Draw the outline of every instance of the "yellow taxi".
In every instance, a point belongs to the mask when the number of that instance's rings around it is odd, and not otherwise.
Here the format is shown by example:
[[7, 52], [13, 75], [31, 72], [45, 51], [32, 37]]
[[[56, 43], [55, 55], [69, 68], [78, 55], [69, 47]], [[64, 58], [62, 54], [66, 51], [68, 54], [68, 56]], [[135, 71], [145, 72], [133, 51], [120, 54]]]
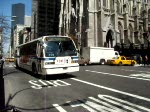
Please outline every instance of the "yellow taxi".
[[14, 62], [16, 60], [13, 58], [7, 58], [6, 57], [5, 62]]
[[134, 66], [137, 62], [133, 59], [131, 57], [119, 56], [120, 57], [115, 57], [109, 60], [107, 60], [107, 64], [112, 65], [121, 65], [119, 66], [124, 65], [129, 65]]

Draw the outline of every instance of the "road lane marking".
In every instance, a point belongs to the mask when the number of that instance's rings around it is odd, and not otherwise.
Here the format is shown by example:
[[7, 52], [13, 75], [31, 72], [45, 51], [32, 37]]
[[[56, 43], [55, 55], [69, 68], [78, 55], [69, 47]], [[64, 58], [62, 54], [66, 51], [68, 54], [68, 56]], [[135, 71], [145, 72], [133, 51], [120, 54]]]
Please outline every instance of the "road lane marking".
[[103, 72], [93, 71], [89, 70], [85, 70], [85, 71], [94, 73], [103, 74], [114, 76], [122, 77], [127, 78], [136, 79], [141, 80], [150, 81], [150, 79], [140, 78], [132, 76], [126, 76], [122, 75], [114, 74]]
[[31, 85], [31, 88], [36, 89], [42, 89], [44, 87], [49, 87], [47, 88], [56, 87], [68, 86], [72, 85], [66, 82], [61, 80], [53, 80], [55, 81], [51, 80], [30, 80], [28, 81]]
[[58, 111], [63, 112], [68, 112], [62, 108], [62, 107], [57, 104], [53, 104], [53, 105]]
[[131, 72], [129, 71], [133, 72], [131, 71], [135, 72], [146, 73], [150, 73], [150, 71], [143, 71], [133, 70], [121, 69], [122, 70]]
[[90, 112], [98, 112], [89, 106], [85, 104], [85, 101], [79, 100], [75, 101], [72, 101], [74, 102], [70, 101], [65, 102], [68, 103], [70, 106], [75, 108], [76, 107], [82, 107], [89, 111]]
[[[88, 111], [91, 112], [129, 112], [127, 111], [134, 112], [150, 112], [150, 109], [136, 104], [130, 102], [125, 100], [123, 100], [119, 98], [107, 95], [100, 94], [96, 95], [99, 97], [93, 97], [91, 96], [85, 99], [85, 98], [80, 100], [80, 99], [75, 100], [71, 101], [66, 101], [65, 105], [66, 104], [68, 104], [69, 107], [69, 104], [72, 108], [71, 107], [72, 112], [74, 108], [79, 111], [81, 112], [86, 110], [86, 112]], [[51, 104], [60, 112], [68, 112], [65, 109], [58, 104]], [[80, 107], [80, 111], [79, 109]]]
[[[101, 99], [111, 103], [114, 102], [113, 104], [116, 104], [119, 105], [117, 106], [118, 107], [118, 106], [122, 106], [123, 104], [125, 104], [129, 106], [127, 108], [130, 107], [129, 110], [131, 109], [131, 110], [134, 110], [133, 112], [137, 112], [137, 110], [136, 111], [133, 109], [131, 107], [136, 107], [137, 109], [141, 109], [150, 112], [150, 109], [144, 107], [139, 105], [134, 104], [124, 100], [112, 96], [109, 96], [109, 95], [102, 95], [100, 94], [98, 96]], [[114, 101], [115, 101], [115, 102]], [[124, 106], [123, 107], [124, 107]]]
[[86, 84], [96, 87], [100, 88], [114, 92], [125, 95], [136, 98], [142, 100], [149, 102], [150, 102], [150, 99], [145, 97], [133, 94], [125, 92], [115, 89], [107, 87], [100, 85], [96, 84], [86, 81], [75, 78], [70, 78], [73, 80], [84, 83], [85, 84]]
[[[123, 110], [120, 109], [118, 108], [113, 105], [109, 104], [107, 101], [100, 100], [93, 97], [89, 97], [89, 99], [90, 99], [108, 108], [108, 107], [118, 112], [120, 112], [123, 111]], [[124, 112], [126, 112], [124, 111]]]
[[140, 77], [148, 79], [150, 79], [150, 74], [140, 73], [142, 74], [132, 74], [129, 76], [134, 77]]
[[[90, 97], [88, 98], [100, 104], [113, 109], [114, 110], [116, 111], [114, 112], [122, 112], [122, 111], [124, 112], [124, 110], [129, 110], [133, 112], [141, 112], [141, 110], [147, 111], [150, 112], [150, 109], [147, 108], [139, 105], [134, 104], [130, 102], [111, 96], [107, 95], [98, 94], [98, 98], [100, 99], [97, 99], [93, 97]], [[122, 108], [117, 108], [120, 107]]]

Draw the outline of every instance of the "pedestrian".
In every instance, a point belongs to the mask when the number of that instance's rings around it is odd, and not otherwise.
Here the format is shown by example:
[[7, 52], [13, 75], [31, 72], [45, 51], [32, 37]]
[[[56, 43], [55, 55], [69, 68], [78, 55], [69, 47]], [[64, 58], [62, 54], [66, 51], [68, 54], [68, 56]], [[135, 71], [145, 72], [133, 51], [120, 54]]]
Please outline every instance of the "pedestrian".
[[147, 65], [148, 65], [148, 56], [146, 54], [144, 57], [144, 66]]
[[142, 56], [141, 55], [137, 58], [139, 58], [139, 65], [143, 64], [142, 63]]

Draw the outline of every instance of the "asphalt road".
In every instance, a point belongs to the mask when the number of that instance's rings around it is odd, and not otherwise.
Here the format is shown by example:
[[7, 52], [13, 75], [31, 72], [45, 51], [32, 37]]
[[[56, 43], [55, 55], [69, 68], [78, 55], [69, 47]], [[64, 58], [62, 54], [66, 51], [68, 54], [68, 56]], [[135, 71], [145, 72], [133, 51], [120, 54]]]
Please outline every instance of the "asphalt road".
[[13, 106], [22, 112], [102, 112], [150, 112], [150, 67], [136, 66], [113, 66], [101, 65], [81, 66], [79, 72], [69, 74], [65, 74], [53, 75], [45, 77], [38, 76], [36, 77], [32, 75], [32, 73], [22, 70], [15, 69], [14, 65], [5, 65], [4, 71], [3, 82], [4, 92], [5, 97], [2, 102], [5, 102], [6, 107]]

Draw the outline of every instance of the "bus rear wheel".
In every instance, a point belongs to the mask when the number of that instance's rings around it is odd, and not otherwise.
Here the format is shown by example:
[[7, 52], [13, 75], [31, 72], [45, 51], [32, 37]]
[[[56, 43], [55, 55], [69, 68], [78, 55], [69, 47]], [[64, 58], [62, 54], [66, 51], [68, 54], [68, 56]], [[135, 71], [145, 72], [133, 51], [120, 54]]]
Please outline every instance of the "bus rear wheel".
[[38, 75], [38, 72], [35, 64], [33, 64], [32, 67], [32, 71], [33, 75]]

